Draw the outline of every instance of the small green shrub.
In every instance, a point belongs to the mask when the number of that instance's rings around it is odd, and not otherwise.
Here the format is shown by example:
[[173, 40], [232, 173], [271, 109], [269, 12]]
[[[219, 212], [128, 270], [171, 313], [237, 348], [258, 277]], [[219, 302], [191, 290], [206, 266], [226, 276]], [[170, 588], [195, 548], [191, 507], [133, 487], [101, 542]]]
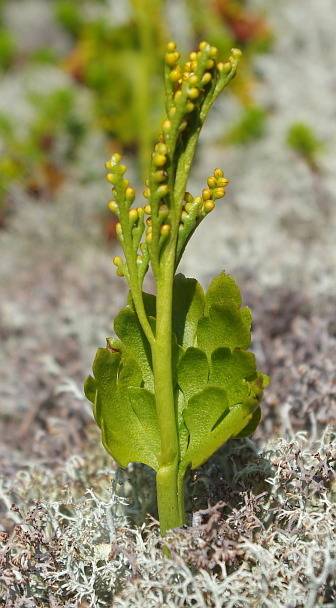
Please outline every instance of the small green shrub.
[[[248, 349], [250, 345], [251, 312], [242, 305], [239, 289], [232, 277], [224, 273], [212, 281], [206, 293], [197, 281], [175, 273], [187, 243], [199, 224], [215, 207], [215, 200], [223, 198], [228, 181], [220, 169], [215, 169], [201, 195], [195, 197], [185, 190], [202, 126], [215, 100], [235, 75], [241, 51], [233, 49], [226, 63], [217, 61], [218, 50], [203, 41], [182, 65], [175, 43], [169, 42], [165, 59], [166, 118], [152, 156], [151, 167], [144, 194], [148, 202], [142, 207], [134, 207], [135, 191], [124, 177], [126, 170], [118, 153], [107, 164], [108, 180], [112, 185], [114, 199], [108, 205], [118, 218], [117, 233], [125, 258], [114, 257], [118, 276], [124, 276], [129, 286], [128, 304], [115, 318], [114, 327], [117, 338], [107, 339], [107, 346], [98, 350], [93, 366], [93, 375], [86, 380], [85, 393], [92, 403], [95, 418], [102, 432], [102, 442], [107, 450], [122, 467], [132, 462], [142, 462], [156, 471], [158, 509], [162, 533], [185, 523], [184, 496], [184, 479], [188, 469], [199, 467], [222, 445], [232, 437], [246, 436], [253, 432], [260, 419], [260, 400], [267, 378], [257, 370], [254, 356]], [[150, 265], [156, 285], [156, 295], [142, 292], [143, 281]]]
[[304, 122], [295, 122], [290, 127], [287, 134], [287, 145], [307, 162], [310, 166], [315, 167], [317, 162], [318, 155], [322, 148], [322, 144], [315, 134], [312, 128]]

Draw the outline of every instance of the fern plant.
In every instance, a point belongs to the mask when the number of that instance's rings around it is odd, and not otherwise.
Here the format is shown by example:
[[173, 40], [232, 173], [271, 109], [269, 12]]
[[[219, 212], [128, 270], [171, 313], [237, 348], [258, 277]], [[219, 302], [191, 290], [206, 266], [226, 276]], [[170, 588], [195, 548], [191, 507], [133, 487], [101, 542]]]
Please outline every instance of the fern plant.
[[[119, 312], [114, 322], [115, 338], [108, 338], [106, 347], [98, 350], [93, 365], [93, 375], [86, 380], [85, 393], [93, 405], [93, 413], [101, 431], [103, 446], [123, 468], [131, 462], [142, 462], [156, 471], [157, 499], [161, 533], [185, 523], [184, 494], [184, 481], [187, 470], [197, 468], [230, 438], [250, 435], [260, 420], [260, 398], [267, 378], [257, 370], [254, 355], [247, 351], [250, 344], [251, 314], [247, 307], [242, 307], [239, 289], [232, 277], [224, 273], [212, 281], [206, 293], [197, 281], [175, 273], [181, 257], [190, 238], [199, 224], [215, 207], [215, 201], [224, 197], [228, 181], [220, 169], [215, 169], [201, 195], [195, 197], [186, 191], [188, 179], [201, 129], [214, 101], [235, 75], [241, 51], [233, 48], [227, 62], [218, 61], [216, 48], [203, 41], [197, 51], [191, 53], [186, 63], [181, 62], [175, 43], [169, 42], [165, 58], [166, 117], [152, 155], [149, 177], [144, 193], [145, 204], [135, 207], [135, 192], [124, 175], [126, 171], [119, 154], [114, 154], [107, 164], [107, 179], [112, 185], [113, 199], [108, 206], [118, 219], [117, 234], [125, 257], [114, 257], [118, 275], [125, 278], [129, 287], [128, 305]], [[156, 287], [155, 295], [143, 291], [143, 280], [150, 266]]]

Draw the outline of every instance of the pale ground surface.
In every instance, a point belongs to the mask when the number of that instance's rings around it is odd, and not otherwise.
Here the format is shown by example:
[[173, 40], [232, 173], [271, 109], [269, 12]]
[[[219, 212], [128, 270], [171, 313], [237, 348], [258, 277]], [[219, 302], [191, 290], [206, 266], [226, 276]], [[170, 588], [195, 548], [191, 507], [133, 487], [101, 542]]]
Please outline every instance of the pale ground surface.
[[[111, 331], [113, 314], [124, 304], [125, 288], [115, 274], [110, 260], [116, 247], [103, 244], [98, 216], [110, 194], [103, 179], [105, 151], [100, 135], [93, 130], [57, 199], [41, 205], [18, 189], [13, 192], [15, 208], [7, 230], [0, 234], [1, 265], [0, 276], [0, 374], [3, 438], [0, 453], [5, 480], [0, 488], [2, 530], [11, 530], [13, 523], [26, 523], [27, 538], [4, 539], [2, 590], [5, 606], [154, 606], [310, 607], [335, 605], [335, 508], [330, 491], [336, 448], [332, 433], [318, 439], [326, 425], [336, 423], [336, 364], [335, 289], [336, 241], [335, 71], [331, 69], [336, 50], [336, 17], [332, 0], [265, 3], [259, 5], [272, 5], [271, 18], [278, 36], [273, 53], [259, 60], [263, 83], [255, 93], [271, 111], [264, 139], [245, 147], [226, 149], [214, 144], [219, 125], [235, 112], [231, 100], [224, 101], [210, 120], [190, 189], [196, 194], [215, 166], [222, 166], [231, 181], [229, 192], [191, 242], [181, 270], [205, 283], [223, 267], [237, 276], [256, 319], [254, 347], [261, 367], [272, 374], [272, 384], [265, 397], [264, 420], [255, 440], [262, 452], [257, 456], [252, 444], [231, 446], [195, 476], [190, 488], [190, 500], [194, 511], [221, 500], [227, 505], [194, 517], [194, 527], [172, 536], [173, 561], [161, 557], [156, 529], [135, 532], [124, 520], [125, 510], [137, 523], [151, 506], [150, 476], [139, 468], [129, 477], [119, 472], [117, 492], [128, 496], [131, 507], [126, 508], [116, 496], [110, 460], [103, 454], [81, 387], [96, 348]], [[21, 94], [26, 85], [56, 87], [64, 82], [63, 74], [49, 71], [6, 76], [0, 108], [8, 107], [24, 122], [30, 118]], [[288, 126], [299, 119], [308, 122], [325, 143], [317, 175], [284, 144]], [[16, 25], [23, 44], [32, 44], [22, 15]], [[28, 15], [46, 5], [31, 0], [25, 6]], [[56, 44], [68, 44], [55, 33], [49, 38]], [[77, 99], [84, 111], [90, 97]], [[307, 440], [294, 432], [310, 431]], [[22, 512], [9, 510], [13, 501]], [[88, 487], [96, 493], [83, 498]]]

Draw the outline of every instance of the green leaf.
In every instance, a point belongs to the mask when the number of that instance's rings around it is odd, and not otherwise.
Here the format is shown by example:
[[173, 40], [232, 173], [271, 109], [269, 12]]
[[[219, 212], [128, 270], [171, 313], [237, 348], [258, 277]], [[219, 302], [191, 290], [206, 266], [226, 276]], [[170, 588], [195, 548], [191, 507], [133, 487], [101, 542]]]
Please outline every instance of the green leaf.
[[261, 408], [259, 407], [258, 406], [256, 410], [255, 410], [251, 419], [247, 425], [244, 428], [237, 436], [237, 438], [242, 438], [247, 437], [253, 434], [260, 422], [261, 418]]
[[245, 309], [240, 309], [231, 303], [226, 305], [213, 305], [210, 309], [208, 317], [205, 317], [199, 321], [197, 333], [197, 343], [198, 347], [205, 351], [210, 359], [212, 352], [218, 348], [225, 347], [233, 350], [236, 348], [248, 349], [251, 339], [250, 332], [250, 328], [246, 320], [247, 314]]
[[185, 348], [195, 345], [196, 336], [198, 321], [203, 317], [205, 302], [205, 298], [203, 290], [200, 284], [194, 279], [188, 279], [182, 274], [175, 275], [173, 291], [173, 330], [177, 339], [177, 343]]
[[115, 392], [117, 383], [117, 379], [121, 356], [119, 352], [112, 353], [108, 348], [98, 348], [92, 367], [97, 391], [98, 389], [98, 378], [99, 380], [99, 390]]
[[146, 337], [142, 329], [136, 313], [128, 306], [120, 311], [114, 322], [114, 328], [117, 335], [120, 339], [122, 343], [122, 353], [125, 358], [132, 357], [137, 363], [141, 370], [145, 388], [153, 392], [154, 386], [152, 367], [152, 362], [150, 346]]
[[230, 406], [240, 402], [247, 398], [251, 392], [251, 388], [248, 381], [255, 380], [257, 376], [255, 358], [253, 353], [236, 350], [232, 352], [227, 348], [219, 348], [212, 353], [211, 358], [211, 364], [209, 382], [210, 384], [222, 386], [226, 392]]
[[[261, 372], [257, 372], [256, 377], [253, 381], [249, 383], [250, 388], [250, 392], [251, 398], [254, 398], [257, 403], [261, 400], [264, 388], [266, 388], [270, 381], [269, 377]], [[261, 409], [259, 405], [253, 415], [251, 420], [238, 436], [239, 437], [244, 437], [252, 435], [259, 424], [261, 419]]]
[[206, 354], [198, 348], [189, 347], [185, 352], [180, 360], [178, 367], [177, 376], [179, 386], [181, 389], [187, 402], [195, 394], [201, 391], [206, 385], [208, 381], [209, 371], [209, 367]]
[[96, 396], [96, 384], [94, 379], [90, 374], [86, 379], [84, 385], [84, 393], [87, 399], [93, 404], [94, 404]]
[[100, 422], [98, 418], [97, 411], [97, 391], [95, 379], [94, 379], [91, 375], [86, 378], [84, 385], [84, 393], [87, 398], [91, 403], [92, 404], [92, 408], [93, 414], [96, 422], [100, 427]]
[[[189, 460], [193, 467], [199, 455], [204, 449], [204, 445], [211, 437], [212, 430], [218, 420], [229, 408], [227, 397], [223, 388], [209, 386], [191, 398], [183, 412], [183, 416], [190, 435], [190, 439], [185, 459]], [[207, 457], [211, 456], [211, 451]]]
[[229, 409], [228, 401], [225, 390], [219, 387], [209, 386], [192, 398], [189, 402], [183, 413], [186, 424], [190, 434], [189, 444], [181, 465], [183, 469], [189, 466], [196, 468], [202, 464], [222, 445], [231, 438], [236, 437], [248, 424], [252, 418], [257, 405], [256, 400], [250, 399]]
[[159, 425], [156, 410], [154, 394], [142, 388], [134, 388], [130, 387], [128, 393], [131, 405], [144, 431], [146, 441], [148, 442], [148, 445], [153, 453], [159, 455], [161, 447]]
[[129, 387], [140, 387], [142, 382], [142, 373], [140, 367], [132, 357], [125, 358], [123, 357], [121, 361], [122, 365], [121, 369], [118, 376], [118, 386]]
[[120, 353], [111, 353], [108, 349], [99, 349], [94, 362], [94, 377], [97, 391], [96, 402], [99, 407], [97, 411], [98, 420], [102, 431], [102, 441], [105, 448], [121, 466], [126, 466], [131, 462], [142, 462], [156, 470], [158, 466], [160, 439], [158, 431], [155, 408], [154, 396], [150, 397], [150, 393], [146, 390], [133, 387], [128, 388], [118, 387], [116, 380], [116, 374], [120, 361]]
[[219, 276], [215, 277], [211, 282], [206, 293], [206, 298], [207, 312], [210, 310], [211, 306], [219, 304], [227, 305], [231, 305], [233, 304], [239, 308], [241, 305], [241, 296], [239, 288], [234, 279], [229, 275], [224, 272], [222, 272]]

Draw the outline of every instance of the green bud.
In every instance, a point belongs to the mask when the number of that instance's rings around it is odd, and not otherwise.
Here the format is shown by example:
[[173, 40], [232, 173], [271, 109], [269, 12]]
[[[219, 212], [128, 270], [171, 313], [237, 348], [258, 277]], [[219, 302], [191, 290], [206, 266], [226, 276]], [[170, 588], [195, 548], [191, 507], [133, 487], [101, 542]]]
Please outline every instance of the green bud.
[[168, 150], [166, 144], [160, 142], [155, 145], [155, 150], [158, 154], [165, 155], [167, 154]]
[[162, 236], [166, 237], [170, 234], [171, 230], [171, 226], [168, 224], [163, 224], [161, 227], [160, 232]]
[[167, 158], [166, 156], [162, 154], [154, 153], [153, 156], [153, 164], [157, 167], [164, 167], [167, 162]]
[[115, 185], [117, 184], [119, 180], [119, 176], [118, 176], [113, 173], [108, 173], [106, 176], [107, 181], [112, 184]]
[[155, 171], [152, 175], [153, 178], [156, 183], [161, 183], [161, 182], [166, 180], [167, 176], [167, 172], [163, 170], [158, 170], [160, 171]]
[[113, 200], [108, 203], [108, 207], [112, 213], [117, 214], [119, 210], [118, 206], [116, 202], [116, 201]]
[[167, 195], [169, 191], [169, 187], [168, 184], [164, 184], [160, 186], [159, 186], [156, 193], [161, 198], [162, 198]]
[[114, 153], [111, 158], [111, 161], [112, 165], [116, 165], [121, 162], [122, 156], [118, 153]]
[[128, 187], [126, 188], [125, 197], [127, 202], [131, 204], [132, 204], [135, 198], [135, 192], [134, 188], [130, 187]]
[[169, 209], [167, 205], [163, 204], [161, 204], [159, 208], [159, 215], [160, 219], [165, 219], [168, 217], [169, 213]]

